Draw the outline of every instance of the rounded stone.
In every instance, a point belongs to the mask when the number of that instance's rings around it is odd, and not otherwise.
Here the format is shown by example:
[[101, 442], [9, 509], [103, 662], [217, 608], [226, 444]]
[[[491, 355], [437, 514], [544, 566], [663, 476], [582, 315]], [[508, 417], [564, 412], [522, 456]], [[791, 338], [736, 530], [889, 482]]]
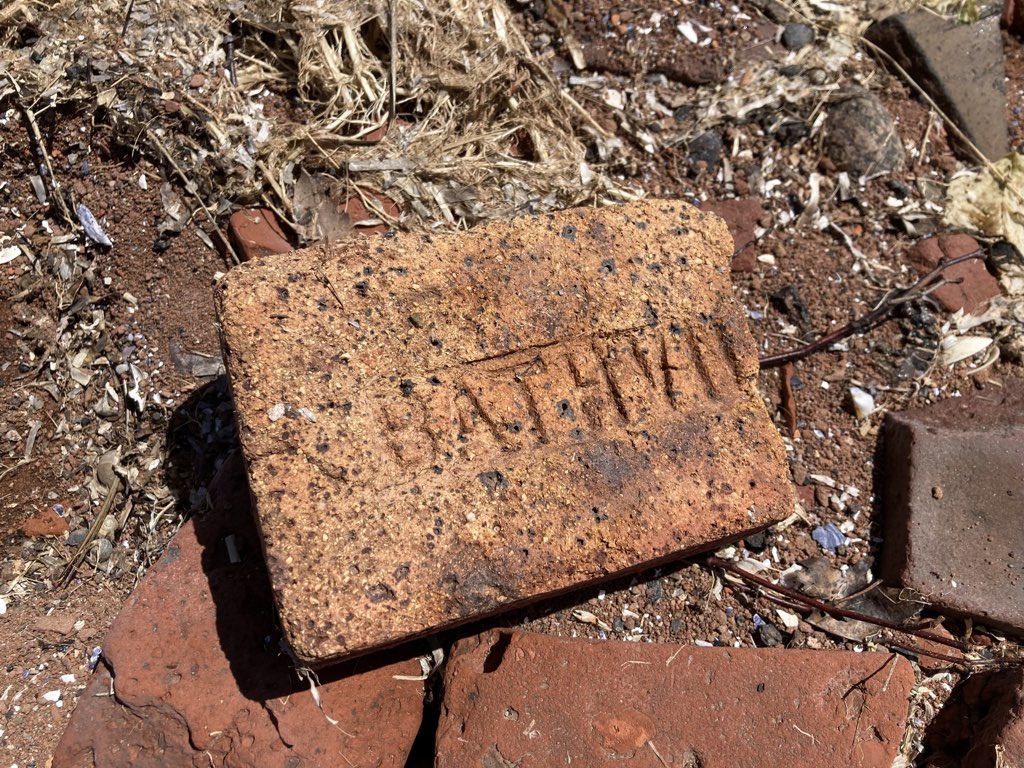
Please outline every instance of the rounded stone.
[[723, 149], [721, 137], [715, 131], [708, 131], [692, 140], [688, 146], [688, 157], [692, 165], [696, 166], [702, 162], [709, 173], [713, 173], [719, 165]]
[[91, 544], [91, 549], [89, 557], [91, 561], [97, 564], [105, 562], [110, 559], [113, 549], [112, 543], [107, 538], [99, 538]]
[[781, 37], [781, 43], [787, 50], [794, 51], [800, 50], [810, 44], [814, 41], [815, 35], [813, 28], [808, 25], [800, 23], [792, 23], [786, 25], [783, 30]]
[[893, 120], [886, 108], [874, 94], [862, 91], [851, 95], [830, 107], [825, 142], [825, 152], [838, 169], [860, 176], [871, 176], [900, 169], [905, 165], [905, 154], [901, 139]]

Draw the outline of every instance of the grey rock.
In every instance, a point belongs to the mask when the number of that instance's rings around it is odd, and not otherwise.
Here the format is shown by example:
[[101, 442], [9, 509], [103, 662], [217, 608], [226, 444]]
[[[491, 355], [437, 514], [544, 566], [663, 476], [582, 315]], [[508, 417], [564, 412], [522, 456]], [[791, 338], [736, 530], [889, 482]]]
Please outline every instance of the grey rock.
[[77, 528], [69, 533], [68, 537], [65, 543], [70, 548], [78, 547], [85, 539], [88, 531], [84, 528]]
[[692, 165], [697, 166], [702, 162], [709, 173], [714, 173], [720, 162], [723, 147], [721, 138], [715, 131], [708, 131], [689, 142], [688, 149], [688, 157]]
[[[968, 25], [944, 19], [922, 11], [891, 16], [872, 25], [865, 33], [866, 39], [888, 54], [967, 136], [989, 160], [997, 160], [1009, 152], [1008, 132], [1005, 114], [1006, 99], [1004, 54], [998, 16], [990, 16]], [[976, 159], [965, 147], [953, 144], [966, 159]]]
[[793, 23], [785, 25], [781, 37], [781, 43], [787, 50], [796, 51], [809, 45], [814, 41], [815, 34], [813, 28], [806, 24], [798, 23]]
[[901, 140], [891, 116], [875, 95], [865, 91], [853, 91], [829, 107], [825, 145], [826, 154], [838, 168], [860, 176], [868, 176], [898, 170], [904, 166], [905, 155]]
[[111, 541], [105, 538], [99, 538], [92, 543], [89, 557], [90, 561], [96, 564], [103, 563], [110, 559], [113, 549]]
[[784, 642], [784, 637], [778, 628], [773, 623], [765, 623], [758, 628], [758, 640], [766, 647], [776, 647], [781, 646]]

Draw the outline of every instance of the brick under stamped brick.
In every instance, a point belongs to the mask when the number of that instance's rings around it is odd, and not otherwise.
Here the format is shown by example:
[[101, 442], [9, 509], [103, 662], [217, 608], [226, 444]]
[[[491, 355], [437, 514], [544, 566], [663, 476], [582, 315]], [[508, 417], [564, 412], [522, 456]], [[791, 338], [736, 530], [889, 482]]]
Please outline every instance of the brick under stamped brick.
[[535, 768], [558, 765], [729, 768], [788, 766], [795, 768], [876, 768], [892, 765], [900, 747], [914, 675], [909, 661], [893, 654], [751, 648], [706, 648], [668, 644], [576, 640], [512, 631], [494, 631], [456, 642], [445, 670], [444, 703], [438, 728], [435, 767], [440, 768], [476, 768], [480, 766]]
[[228, 274], [218, 298], [227, 362], [272, 585], [286, 635], [297, 657], [314, 665], [389, 645], [739, 537], [789, 515], [793, 506], [783, 447], [756, 391], [757, 356], [741, 307], [732, 300], [727, 268], [733, 247], [722, 221], [680, 202], [658, 201], [600, 210], [582, 210], [480, 226], [466, 235], [401, 235], [311, 249], [240, 267]]

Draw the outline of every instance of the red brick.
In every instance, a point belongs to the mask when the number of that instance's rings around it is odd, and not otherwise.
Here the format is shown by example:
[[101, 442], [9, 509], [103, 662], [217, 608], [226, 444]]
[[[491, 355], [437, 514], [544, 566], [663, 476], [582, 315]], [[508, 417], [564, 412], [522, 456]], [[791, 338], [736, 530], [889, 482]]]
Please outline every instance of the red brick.
[[364, 196], [370, 202], [371, 206], [378, 208], [388, 217], [392, 219], [398, 219], [400, 210], [396, 202], [385, 195], [373, 190], [362, 188], [362, 198], [358, 195], [353, 195], [345, 199], [338, 207], [338, 212], [347, 215], [353, 229], [353, 233], [368, 236], [385, 232], [390, 228], [386, 220], [382, 220], [378, 212], [370, 209], [363, 201]]
[[[984, 259], [973, 259], [942, 271], [942, 277], [950, 280], [959, 279], [961, 283], [944, 285], [930, 294], [948, 311], [953, 312], [963, 308], [966, 313], [980, 314], [987, 306], [988, 301], [1000, 293], [998, 282], [986, 269]], [[967, 254], [978, 249], [980, 245], [971, 237], [962, 233], [932, 237], [919, 241], [908, 253], [909, 261], [918, 273], [923, 275], [934, 269], [943, 258], [950, 260]]]
[[963, 768], [1007, 768], [1024, 765], [1024, 669], [1018, 666], [973, 675], [959, 685], [926, 732], [924, 742], [926, 759], [921, 761], [922, 765]]
[[354, 239], [233, 269], [223, 283], [219, 301], [228, 369], [275, 595], [291, 650], [308, 663], [320, 664], [431, 632], [738, 538], [790, 514], [793, 502], [783, 447], [756, 389], [757, 352], [728, 280], [729, 238], [721, 221], [679, 202], [656, 202], [485, 224], [467, 234]]
[[902, 739], [914, 673], [908, 661], [892, 654], [826, 651], [743, 649], [571, 640], [503, 630], [460, 642], [454, 648], [446, 670], [442, 714], [437, 737], [436, 768], [476, 768], [480, 765], [534, 767], [572, 764], [594, 768], [616, 766], [730, 768], [783, 765], [789, 768], [870, 767], [891, 766]]
[[265, 208], [237, 210], [229, 219], [229, 233], [240, 260], [244, 262], [254, 259], [288, 252], [293, 249], [281, 227], [274, 212]]
[[756, 236], [755, 231], [763, 211], [761, 200], [757, 198], [742, 198], [740, 199], [714, 200], [706, 201], [699, 206], [701, 210], [714, 213], [725, 221], [733, 240], [734, 248], [731, 260], [731, 268], [733, 272], [753, 272], [756, 266]]
[[56, 633], [60, 635], [69, 635], [74, 632], [74, 627], [77, 620], [72, 614], [55, 612], [38, 618], [34, 624], [35, 631], [46, 633]]
[[[422, 718], [422, 683], [393, 680], [393, 674], [417, 675], [421, 669], [414, 660], [343, 667], [323, 676], [319, 690], [324, 712], [316, 708], [308, 684], [298, 683], [291, 664], [278, 647], [272, 604], [252, 520], [242, 462], [237, 456], [226, 463], [210, 492], [215, 510], [186, 523], [128, 601], [103, 643], [103, 662], [83, 695], [57, 748], [52, 768], [168, 766], [338, 766], [343, 756], [353, 765], [404, 766]], [[243, 559], [239, 564], [229, 562], [225, 539], [230, 534]], [[336, 727], [327, 720], [327, 714], [339, 722]]]
[[942, 612], [970, 616], [989, 626], [1019, 631], [1024, 630], [1024, 508], [1024, 380], [1007, 380], [1004, 387], [990, 386], [965, 398], [952, 398], [924, 408], [887, 414], [883, 433], [885, 538], [882, 553], [882, 574], [888, 581], [915, 589]]
[[23, 523], [21, 532], [30, 537], [41, 537], [58, 536], [68, 531], [69, 525], [67, 519], [58, 515], [51, 509], [45, 509], [39, 514]]

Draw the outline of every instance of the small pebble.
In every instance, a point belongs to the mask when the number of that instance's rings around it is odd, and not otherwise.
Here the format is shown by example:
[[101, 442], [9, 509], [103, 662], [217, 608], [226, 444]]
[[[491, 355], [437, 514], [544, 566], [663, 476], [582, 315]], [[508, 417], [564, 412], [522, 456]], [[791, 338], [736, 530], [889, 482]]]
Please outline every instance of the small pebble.
[[66, 543], [68, 547], [78, 547], [85, 539], [87, 534], [87, 530], [83, 528], [77, 528], [69, 533]]
[[780, 631], [774, 624], [766, 622], [759, 627], [757, 631], [759, 641], [766, 647], [774, 647], [781, 646], [784, 641], [783, 635]]
[[808, 25], [799, 23], [786, 24], [782, 33], [781, 40], [782, 44], [787, 50], [796, 51], [812, 43], [815, 37], [813, 28]]
[[744, 537], [744, 542], [747, 549], [753, 552], [761, 552], [767, 547], [767, 539], [765, 531], [763, 531]]
[[117, 530], [117, 518], [113, 515], [108, 514], [101, 524], [98, 534], [99, 538], [111, 539]]
[[101, 538], [93, 542], [90, 554], [90, 560], [95, 563], [102, 563], [107, 561], [111, 557], [113, 550], [113, 545], [107, 538]]

